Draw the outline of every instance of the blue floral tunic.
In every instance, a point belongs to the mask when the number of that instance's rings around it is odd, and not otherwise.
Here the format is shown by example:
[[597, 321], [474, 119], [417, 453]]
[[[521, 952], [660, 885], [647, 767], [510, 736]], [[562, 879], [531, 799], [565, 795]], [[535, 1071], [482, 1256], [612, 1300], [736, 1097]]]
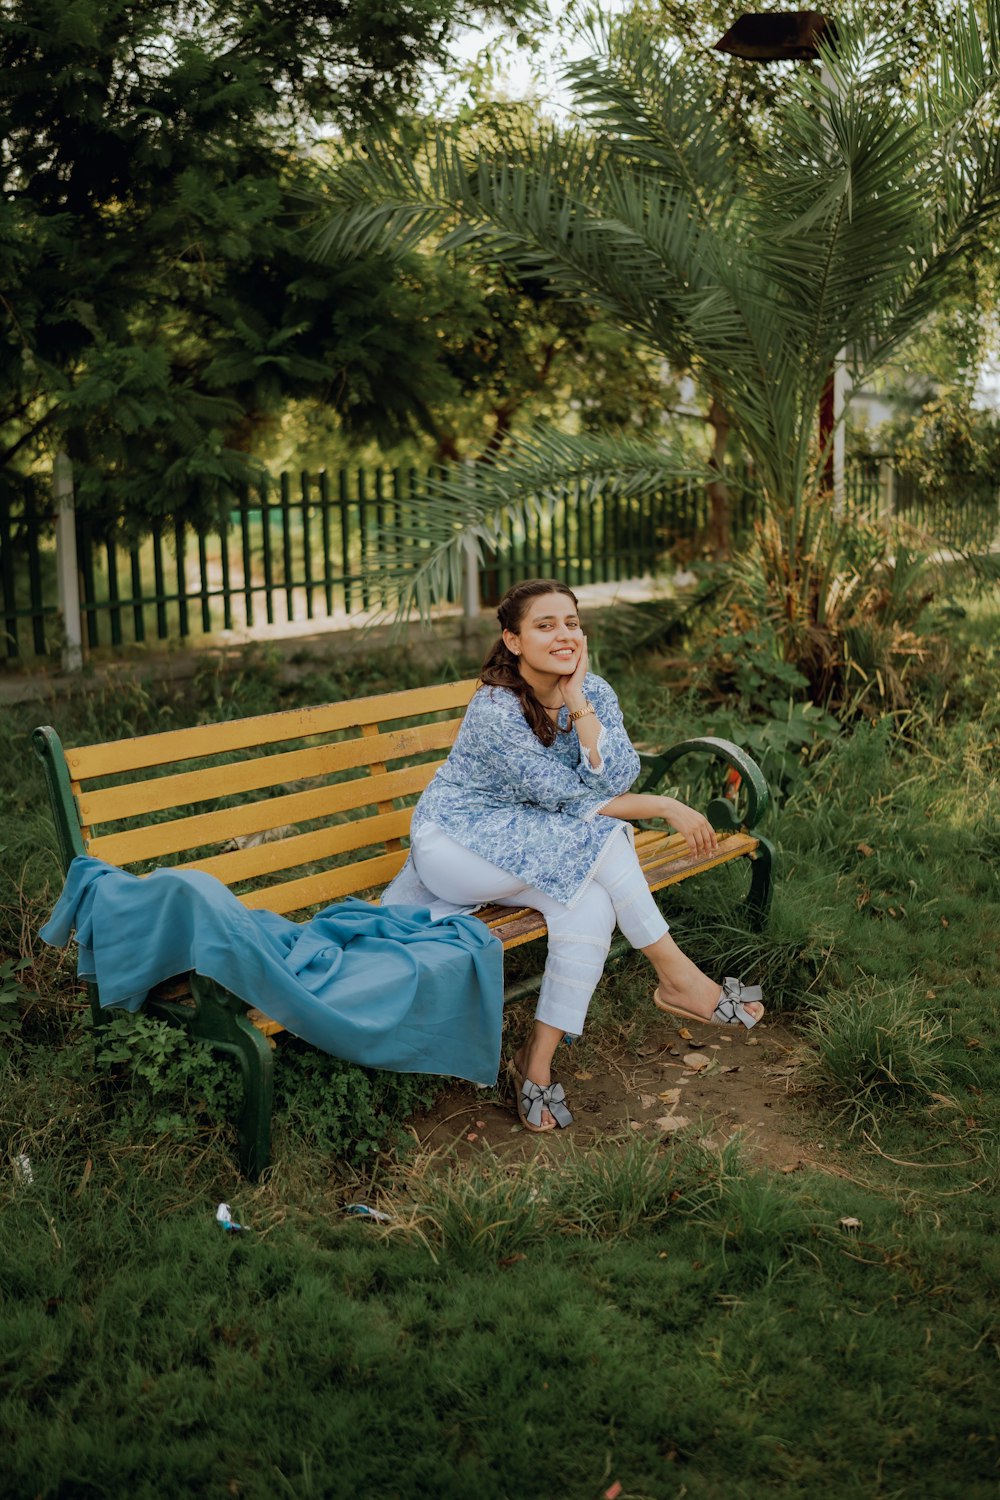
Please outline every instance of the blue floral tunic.
[[[412, 829], [432, 821], [464, 847], [565, 904], [571, 905], [584, 889], [608, 841], [622, 824], [614, 818], [596, 816], [610, 800], [628, 790], [639, 772], [640, 761], [626, 733], [617, 697], [608, 683], [594, 674], [588, 674], [583, 685], [602, 726], [597, 749], [601, 767], [594, 771], [574, 729], [557, 735], [553, 745], [544, 747], [527, 724], [516, 695], [504, 688], [483, 687], [473, 696], [448, 759], [436, 773], [413, 810]], [[560, 726], [567, 727], [567, 710], [560, 711]], [[389, 889], [382, 898], [392, 900]]]

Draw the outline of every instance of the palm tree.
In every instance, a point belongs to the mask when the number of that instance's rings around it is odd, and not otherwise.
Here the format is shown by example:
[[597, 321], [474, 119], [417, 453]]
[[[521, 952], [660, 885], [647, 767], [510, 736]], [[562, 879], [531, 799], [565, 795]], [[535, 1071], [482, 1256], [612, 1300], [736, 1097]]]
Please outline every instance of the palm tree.
[[[330, 179], [318, 254], [402, 249], [433, 237], [443, 252], [461, 247], [546, 279], [560, 294], [589, 298], [671, 364], [689, 367], [726, 419], [752, 465], [765, 505], [754, 543], [768, 608], [783, 634], [789, 659], [807, 663], [843, 594], [839, 529], [825, 484], [815, 416], [833, 363], [846, 348], [853, 385], [862, 385], [915, 332], [953, 286], [963, 264], [1000, 214], [1000, 0], [966, 1], [911, 77], [899, 78], [892, 34], [870, 35], [860, 14], [840, 23], [836, 50], [825, 55], [833, 86], [811, 68], [791, 72], [768, 121], [767, 142], [748, 173], [727, 120], [708, 108], [699, 72], [641, 21], [605, 30], [593, 57], [572, 67], [568, 79], [586, 124], [576, 129], [502, 133], [471, 146], [446, 128], [430, 133], [419, 151], [404, 153], [396, 142], [379, 141]], [[576, 441], [536, 432], [484, 473], [455, 476], [440, 487], [441, 506], [423, 518], [421, 558], [406, 554], [404, 601], [441, 587], [470, 536], [495, 545], [500, 522], [583, 475], [641, 490], [684, 465], [666, 446]]]

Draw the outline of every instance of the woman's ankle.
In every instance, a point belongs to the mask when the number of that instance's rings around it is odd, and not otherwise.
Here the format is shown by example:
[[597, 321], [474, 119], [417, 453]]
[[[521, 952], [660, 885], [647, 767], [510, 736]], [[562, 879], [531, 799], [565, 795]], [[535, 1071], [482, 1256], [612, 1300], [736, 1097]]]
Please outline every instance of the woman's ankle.
[[554, 1055], [565, 1033], [557, 1028], [536, 1020], [530, 1034], [514, 1057], [522, 1074], [543, 1087], [551, 1083], [551, 1072]]

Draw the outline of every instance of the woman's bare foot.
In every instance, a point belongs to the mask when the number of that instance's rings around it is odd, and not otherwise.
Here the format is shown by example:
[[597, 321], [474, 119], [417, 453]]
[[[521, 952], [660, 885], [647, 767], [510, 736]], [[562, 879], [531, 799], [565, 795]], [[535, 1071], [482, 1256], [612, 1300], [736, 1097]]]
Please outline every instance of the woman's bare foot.
[[[659, 981], [653, 1000], [662, 1008], [683, 1013], [694, 1020], [710, 1021], [722, 995], [721, 985], [702, 971], [682, 951], [668, 935], [643, 950], [656, 970]], [[758, 1019], [765, 1013], [761, 1002], [745, 1002], [746, 1010]]]
[[[551, 1065], [555, 1050], [564, 1035], [562, 1031], [536, 1020], [530, 1036], [514, 1055], [513, 1062], [518, 1079], [517, 1087], [520, 1092], [521, 1080], [528, 1080], [543, 1089], [552, 1083]], [[547, 1109], [542, 1109], [541, 1129], [545, 1130], [555, 1128], [557, 1122]]]

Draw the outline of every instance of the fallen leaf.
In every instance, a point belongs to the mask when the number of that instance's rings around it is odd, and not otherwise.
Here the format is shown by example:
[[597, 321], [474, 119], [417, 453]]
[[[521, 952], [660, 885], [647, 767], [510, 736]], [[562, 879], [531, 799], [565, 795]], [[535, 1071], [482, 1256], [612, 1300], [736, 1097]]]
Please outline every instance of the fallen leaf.
[[659, 1118], [654, 1122], [657, 1128], [664, 1134], [670, 1134], [685, 1128], [690, 1124], [690, 1120], [685, 1116], [672, 1114]]
[[928, 990], [925, 995], [925, 998], [930, 1001], [936, 1000], [936, 993], [932, 990]]
[[873, 848], [866, 843], [862, 842], [856, 846], [858, 852], [864, 857], [869, 857], [873, 856], [875, 852]]
[[658, 1099], [656, 1095], [642, 1093], [638, 1096], [643, 1109], [649, 1109], [658, 1103]]
[[692, 1037], [692, 1033], [685, 1027], [679, 1027], [677, 1033], [681, 1039], [686, 1041], [690, 1041]]
[[478, 1138], [478, 1134], [475, 1132], [469, 1132], [466, 1136], [466, 1140], [471, 1143], [476, 1141]]
[[524, 1261], [526, 1258], [526, 1254], [519, 1252], [515, 1252], [508, 1256], [501, 1258], [498, 1262], [499, 1265], [505, 1267]]
[[794, 1172], [800, 1169], [802, 1165], [802, 1161], [796, 1161], [795, 1163], [783, 1165], [780, 1169], [782, 1173], [787, 1174]]
[[608, 1488], [604, 1493], [604, 1500], [617, 1500], [622, 1492], [622, 1486], [620, 1482], [616, 1480]]
[[725, 1074], [739, 1073], [741, 1065], [730, 1065], [722, 1067], [721, 1071]]
[[578, 1081], [590, 1081], [593, 1076], [589, 1071], [581, 1070], [574, 1073], [574, 1078]]
[[476, 1120], [475, 1124], [477, 1128], [481, 1129], [485, 1128], [486, 1122], [483, 1120]]
[[948, 918], [941, 916], [940, 923], [943, 928], [948, 928], [950, 924]]
[[634, 1131], [642, 1130], [644, 1122], [634, 1120], [630, 1122], [630, 1128]]
[[704, 1053], [692, 1052], [684, 1055], [683, 1060], [684, 1066], [694, 1072], [698, 1072], [702, 1071], [708, 1067], [711, 1061]]
[[678, 1087], [663, 1090], [657, 1097], [665, 1103], [676, 1104], [680, 1099], [682, 1090]]

